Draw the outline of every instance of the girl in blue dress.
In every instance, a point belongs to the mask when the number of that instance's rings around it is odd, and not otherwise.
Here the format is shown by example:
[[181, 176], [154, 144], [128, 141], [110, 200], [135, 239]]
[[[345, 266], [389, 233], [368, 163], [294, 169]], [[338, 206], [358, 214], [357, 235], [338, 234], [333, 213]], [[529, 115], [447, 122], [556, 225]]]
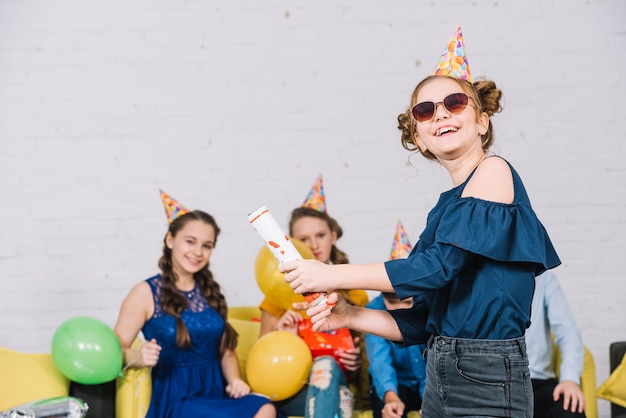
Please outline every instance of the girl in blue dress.
[[296, 293], [358, 288], [394, 292], [401, 298], [414, 297], [413, 308], [405, 310], [383, 311], [349, 306], [335, 293], [328, 296], [329, 304], [311, 308], [303, 302], [297, 308], [307, 308], [316, 329], [325, 330], [346, 327], [376, 335], [405, 344], [428, 342], [425, 389], [422, 410], [423, 417], [532, 417], [533, 399], [524, 335], [530, 321], [530, 310], [536, 275], [561, 263], [544, 228], [534, 213], [520, 177], [508, 162], [498, 156], [488, 156], [493, 140], [493, 130], [490, 117], [500, 110], [500, 91], [493, 82], [485, 80], [472, 82], [464, 55], [464, 47], [459, 28], [446, 51], [452, 54], [462, 48], [463, 56], [452, 57], [447, 68], [440, 66], [414, 89], [409, 110], [399, 116], [402, 145], [440, 163], [449, 173], [453, 187], [440, 195], [439, 201], [429, 213], [424, 231], [408, 258], [367, 265], [327, 265], [311, 260], [301, 260], [284, 263], [281, 268]]
[[[236, 355], [237, 333], [226, 321], [227, 305], [219, 286], [208, 267], [210, 258], [220, 231], [213, 217], [199, 210], [189, 211], [180, 205], [177, 211], [169, 212], [170, 225], [164, 240], [163, 254], [158, 263], [161, 273], [134, 286], [123, 302], [115, 329], [123, 348], [125, 364], [131, 367], [152, 367], [152, 395], [147, 418], [207, 417], [239, 417], [276, 418], [275, 408], [265, 396], [250, 395], [250, 387], [241, 379], [238, 359]], [[133, 351], [130, 347], [141, 330], [146, 340], [139, 351]]]

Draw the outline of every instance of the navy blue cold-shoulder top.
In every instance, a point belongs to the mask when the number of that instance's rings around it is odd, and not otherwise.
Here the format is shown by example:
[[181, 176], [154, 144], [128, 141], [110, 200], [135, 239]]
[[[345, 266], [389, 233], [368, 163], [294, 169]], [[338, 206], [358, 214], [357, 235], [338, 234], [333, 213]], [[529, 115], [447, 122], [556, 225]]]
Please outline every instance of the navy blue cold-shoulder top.
[[[534, 287], [534, 276], [559, 265], [560, 261], [545, 229], [534, 212], [520, 177], [510, 164], [514, 187], [514, 201], [510, 205], [469, 197], [461, 197], [462, 191], [474, 172], [460, 185], [441, 194], [438, 202], [428, 215], [427, 224], [411, 254], [405, 259], [387, 261], [384, 267], [399, 298], [415, 297], [415, 310], [393, 313], [404, 339], [404, 345], [423, 342], [424, 322], [426, 333], [458, 338], [501, 340], [521, 337], [530, 323], [530, 310]], [[426, 303], [429, 309], [422, 309]]]

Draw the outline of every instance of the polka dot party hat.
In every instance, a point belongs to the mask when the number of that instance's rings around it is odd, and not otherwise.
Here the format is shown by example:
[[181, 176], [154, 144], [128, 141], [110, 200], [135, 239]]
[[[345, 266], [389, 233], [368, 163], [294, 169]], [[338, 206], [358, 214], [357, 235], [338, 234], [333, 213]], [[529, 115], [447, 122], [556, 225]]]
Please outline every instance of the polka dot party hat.
[[164, 207], [168, 221], [170, 224], [177, 218], [189, 212], [190, 211], [176, 200], [162, 190], [160, 190], [161, 197]]
[[398, 221], [395, 234], [392, 245], [390, 260], [401, 259], [407, 258], [411, 251], [412, 247], [402, 223]]
[[320, 173], [316, 179], [311, 189], [303, 202], [302, 206], [310, 208], [326, 213], [327, 209], [326, 210], [325, 194], [323, 184], [322, 177]]
[[462, 34], [460, 25], [458, 25], [454, 34], [447, 45], [446, 50], [442, 55], [440, 61], [433, 71], [432, 75], [438, 75], [451, 77], [472, 82], [470, 71], [465, 49], [464, 39]]

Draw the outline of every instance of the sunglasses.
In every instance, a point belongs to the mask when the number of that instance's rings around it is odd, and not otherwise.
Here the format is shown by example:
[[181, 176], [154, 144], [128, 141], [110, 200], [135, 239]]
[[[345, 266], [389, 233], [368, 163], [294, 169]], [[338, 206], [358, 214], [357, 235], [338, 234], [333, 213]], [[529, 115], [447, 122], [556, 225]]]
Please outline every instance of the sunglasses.
[[454, 93], [445, 97], [442, 102], [435, 103], [431, 101], [427, 101], [416, 104], [411, 111], [414, 118], [421, 123], [426, 123], [432, 121], [435, 115], [438, 104], [442, 104], [447, 111], [451, 114], [458, 114], [464, 111], [468, 104], [470, 97], [464, 93]]

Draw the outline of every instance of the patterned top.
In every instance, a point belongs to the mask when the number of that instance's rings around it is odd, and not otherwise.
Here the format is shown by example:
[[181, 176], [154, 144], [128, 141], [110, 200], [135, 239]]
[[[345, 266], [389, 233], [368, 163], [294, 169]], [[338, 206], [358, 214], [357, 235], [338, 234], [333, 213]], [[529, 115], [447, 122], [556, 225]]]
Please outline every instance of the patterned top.
[[173, 418], [191, 416], [196, 418], [222, 416], [253, 417], [262, 405], [269, 402], [267, 398], [255, 395], [249, 395], [239, 399], [231, 399], [225, 392], [225, 382], [222, 376], [219, 349], [225, 324], [222, 317], [208, 303], [204, 297], [198, 284], [189, 292], [180, 292], [187, 297], [189, 304], [180, 315], [190, 334], [192, 348], [182, 349], [176, 345], [176, 321], [174, 317], [163, 312], [160, 301], [162, 293], [163, 280], [160, 274], [146, 280], [152, 289], [154, 305], [154, 314], [145, 324], [142, 330], [145, 338], [149, 341], [154, 338], [162, 348], [158, 363], [152, 370], [153, 392], [147, 418]]

